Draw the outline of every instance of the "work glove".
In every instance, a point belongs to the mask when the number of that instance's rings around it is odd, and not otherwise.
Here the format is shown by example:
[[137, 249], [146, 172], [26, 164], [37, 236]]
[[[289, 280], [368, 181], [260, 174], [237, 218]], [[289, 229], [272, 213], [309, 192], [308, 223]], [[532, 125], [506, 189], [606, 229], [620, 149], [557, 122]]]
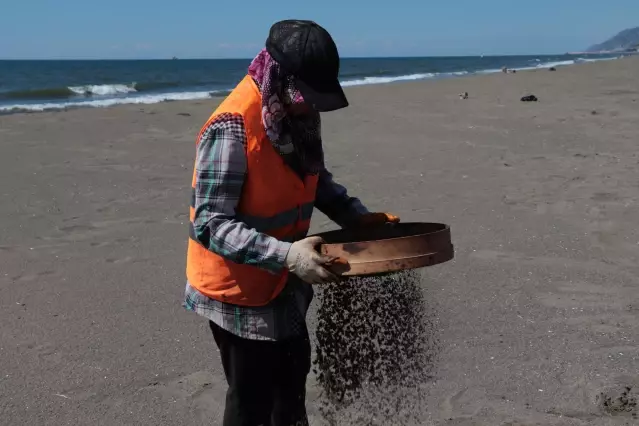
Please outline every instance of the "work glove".
[[292, 244], [286, 257], [285, 264], [289, 271], [297, 276], [303, 281], [309, 284], [319, 284], [333, 282], [338, 282], [337, 276], [328, 270], [324, 265], [329, 265], [335, 262], [336, 258], [334, 257], [322, 255], [315, 249], [324, 242], [322, 238], [316, 236], [303, 239]]
[[400, 222], [400, 218], [391, 214], [387, 213], [375, 212], [377, 213], [370, 213], [364, 214], [358, 217], [355, 223], [357, 227], [365, 227], [380, 226], [389, 223], [395, 224]]

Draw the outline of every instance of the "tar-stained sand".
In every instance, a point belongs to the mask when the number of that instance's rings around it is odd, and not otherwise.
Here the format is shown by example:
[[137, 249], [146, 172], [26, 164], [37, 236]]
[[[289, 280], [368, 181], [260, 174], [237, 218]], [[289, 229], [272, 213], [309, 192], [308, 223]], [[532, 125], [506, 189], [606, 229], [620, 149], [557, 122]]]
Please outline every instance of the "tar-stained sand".
[[[348, 89], [351, 108], [325, 116], [323, 132], [329, 165], [336, 176], [373, 209], [390, 210], [407, 219], [450, 223], [457, 252], [455, 261], [423, 270], [421, 286], [439, 344], [430, 382], [424, 384], [424, 425], [633, 425], [631, 398], [639, 391], [639, 151], [639, 57], [558, 69]], [[219, 425], [224, 389], [218, 356], [204, 320], [181, 309], [194, 136], [216, 104], [216, 100], [0, 116], [0, 425]], [[320, 424], [317, 400], [319, 389], [311, 376], [308, 398], [312, 424]], [[317, 215], [313, 230], [327, 230], [327, 221]], [[541, 101], [521, 104], [519, 97], [532, 93]], [[460, 100], [457, 94], [468, 91], [469, 100]]]

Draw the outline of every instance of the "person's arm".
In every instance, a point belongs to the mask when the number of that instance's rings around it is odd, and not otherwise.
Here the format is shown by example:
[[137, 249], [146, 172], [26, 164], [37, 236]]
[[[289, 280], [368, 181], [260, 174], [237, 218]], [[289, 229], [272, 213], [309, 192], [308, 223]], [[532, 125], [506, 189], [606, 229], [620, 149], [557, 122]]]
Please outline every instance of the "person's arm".
[[318, 185], [316, 194], [315, 207], [340, 226], [345, 227], [357, 222], [358, 218], [369, 212], [359, 199], [348, 195], [346, 188], [334, 181], [331, 173], [324, 168], [319, 174], [318, 181]]
[[195, 209], [194, 228], [196, 240], [209, 250], [235, 263], [255, 266], [276, 273], [282, 270], [291, 244], [281, 241], [248, 227], [245, 223], [238, 221], [235, 217], [247, 171], [246, 138], [243, 120], [240, 115], [222, 114], [203, 134], [197, 148], [195, 171], [195, 195], [194, 205]]

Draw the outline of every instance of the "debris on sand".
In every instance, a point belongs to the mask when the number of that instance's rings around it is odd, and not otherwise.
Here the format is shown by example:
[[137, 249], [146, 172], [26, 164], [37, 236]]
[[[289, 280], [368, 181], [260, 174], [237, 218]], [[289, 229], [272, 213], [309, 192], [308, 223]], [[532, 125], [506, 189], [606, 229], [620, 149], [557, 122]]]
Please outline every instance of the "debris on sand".
[[316, 358], [314, 362], [314, 369], [323, 392], [320, 403], [320, 411], [330, 425], [398, 425], [421, 424], [428, 412], [422, 396], [425, 383], [430, 380], [436, 345], [434, 322], [426, 307], [420, 286], [421, 274], [413, 271], [407, 271], [378, 277], [354, 278], [322, 288], [318, 296], [319, 302]]
[[632, 386], [624, 386], [619, 389], [608, 389], [602, 392], [597, 396], [596, 400], [601, 411], [612, 416], [628, 416], [638, 420], [639, 416], [639, 406], [638, 408], [639, 393], [637, 388]]
[[521, 98], [522, 103], [523, 102], [537, 102], [538, 100], [538, 98], [534, 95], [528, 95]]

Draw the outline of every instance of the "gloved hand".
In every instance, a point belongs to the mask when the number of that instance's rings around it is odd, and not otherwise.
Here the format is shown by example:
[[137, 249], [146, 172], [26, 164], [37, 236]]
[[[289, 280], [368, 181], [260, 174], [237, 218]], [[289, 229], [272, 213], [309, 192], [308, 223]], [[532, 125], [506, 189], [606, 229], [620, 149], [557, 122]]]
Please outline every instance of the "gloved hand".
[[300, 279], [309, 284], [318, 284], [338, 281], [338, 277], [323, 266], [329, 264], [337, 260], [334, 257], [321, 255], [315, 248], [324, 242], [322, 238], [317, 236], [303, 239], [292, 244], [286, 257], [285, 264], [289, 271], [299, 277]]
[[400, 218], [391, 214], [387, 213], [375, 212], [377, 213], [368, 213], [363, 215], [358, 218], [356, 222], [356, 226], [365, 227], [375, 226], [379, 226], [383, 225], [387, 223], [400, 223]]

